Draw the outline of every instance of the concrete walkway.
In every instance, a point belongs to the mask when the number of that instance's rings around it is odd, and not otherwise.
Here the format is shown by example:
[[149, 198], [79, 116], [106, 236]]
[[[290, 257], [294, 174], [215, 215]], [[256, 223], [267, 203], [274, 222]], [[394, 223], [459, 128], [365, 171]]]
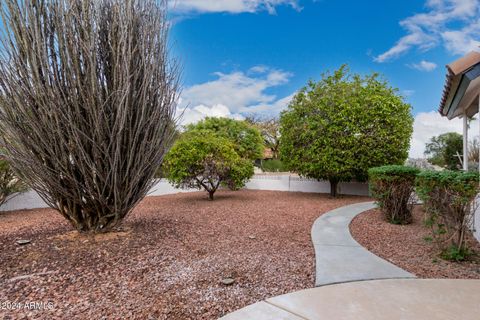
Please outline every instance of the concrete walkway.
[[316, 263], [316, 286], [362, 280], [401, 278], [414, 278], [413, 274], [409, 273], [373, 254], [364, 248], [357, 242], [352, 237], [349, 230], [349, 224], [356, 215], [376, 207], [373, 202], [364, 202], [345, 206], [331, 211], [321, 216], [314, 222], [311, 233], [312, 240], [315, 249]]
[[[472, 304], [474, 309], [478, 310], [480, 304], [476, 304], [480, 294], [480, 281], [428, 280], [406, 280], [415, 276], [369, 252], [353, 239], [349, 230], [349, 224], [356, 215], [376, 207], [373, 202], [365, 202], [342, 207], [331, 211], [319, 217], [313, 224], [311, 234], [316, 256], [316, 285], [322, 287], [300, 291], [273, 298], [248, 306], [222, 318], [224, 320], [234, 320], [253, 319], [257, 320], [340, 319], [430, 319], [432, 315], [445, 314], [447, 317], [435, 317], [435, 319], [453, 319], [451, 311], [459, 312]], [[449, 305], [451, 293], [455, 291], [457, 302], [466, 299], [466, 305], [462, 302], [462, 307]], [[478, 319], [480, 312], [473, 312], [471, 319]], [[375, 279], [399, 279], [397, 280], [369, 281]], [[470, 319], [466, 316], [461, 319]], [[458, 293], [463, 298], [458, 298]]]
[[389, 280], [361, 281], [318, 287], [276, 297], [252, 305], [221, 318], [223, 320], [367, 320], [404, 320], [452, 320], [456, 319], [469, 320], [480, 320], [480, 280], [448, 280], [393, 279]]

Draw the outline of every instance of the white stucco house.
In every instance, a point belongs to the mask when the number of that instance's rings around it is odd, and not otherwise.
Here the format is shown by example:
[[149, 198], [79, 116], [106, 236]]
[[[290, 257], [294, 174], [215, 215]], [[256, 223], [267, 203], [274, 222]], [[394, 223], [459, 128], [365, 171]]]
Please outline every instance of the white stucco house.
[[[480, 132], [469, 133], [468, 119], [479, 113], [480, 105], [480, 52], [471, 52], [463, 57], [451, 63], [446, 66], [447, 70], [445, 86], [439, 108], [440, 114], [450, 119], [459, 118], [463, 118], [463, 169], [468, 171], [468, 161], [464, 161], [468, 158], [468, 138], [469, 134], [476, 135], [480, 134]], [[475, 236], [480, 242], [480, 209], [476, 210], [473, 227]], [[480, 117], [480, 114], [476, 117]]]

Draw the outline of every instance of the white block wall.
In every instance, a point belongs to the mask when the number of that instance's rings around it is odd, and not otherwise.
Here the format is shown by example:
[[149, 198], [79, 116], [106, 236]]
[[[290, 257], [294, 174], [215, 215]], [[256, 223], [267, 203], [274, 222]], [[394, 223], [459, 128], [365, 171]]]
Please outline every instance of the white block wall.
[[[255, 175], [246, 185], [246, 189], [257, 190], [287, 191], [296, 192], [330, 193], [330, 186], [328, 182], [301, 178], [297, 176], [281, 175]], [[14, 196], [0, 207], [0, 211], [8, 211], [25, 209], [44, 208], [48, 206], [35, 191], [33, 190], [20, 194]], [[172, 194], [184, 192], [190, 192], [199, 191], [196, 189], [183, 190], [175, 188], [162, 178], [149, 192], [148, 196], [154, 196]], [[368, 195], [368, 185], [365, 183], [339, 183], [339, 193], [348, 195]]]

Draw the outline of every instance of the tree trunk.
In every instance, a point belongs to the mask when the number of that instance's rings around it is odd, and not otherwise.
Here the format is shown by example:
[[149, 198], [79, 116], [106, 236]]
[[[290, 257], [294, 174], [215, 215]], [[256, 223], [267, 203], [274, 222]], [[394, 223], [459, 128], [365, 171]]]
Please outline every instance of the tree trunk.
[[338, 181], [336, 180], [331, 180], [333, 179], [329, 180], [330, 184], [330, 195], [333, 197], [337, 197]]
[[209, 200], [212, 200], [210, 201], [214, 200], [214, 195], [215, 191], [208, 191], [209, 195]]

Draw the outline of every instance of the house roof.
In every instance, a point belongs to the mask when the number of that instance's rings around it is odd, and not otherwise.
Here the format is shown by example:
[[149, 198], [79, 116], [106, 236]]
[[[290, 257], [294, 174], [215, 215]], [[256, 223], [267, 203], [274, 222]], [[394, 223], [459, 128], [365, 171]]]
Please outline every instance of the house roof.
[[447, 65], [447, 72], [445, 84], [442, 97], [439, 108], [439, 112], [450, 119], [460, 116], [466, 111], [468, 116], [473, 116], [478, 110], [478, 95], [480, 92], [480, 52], [470, 52], [465, 56]]

